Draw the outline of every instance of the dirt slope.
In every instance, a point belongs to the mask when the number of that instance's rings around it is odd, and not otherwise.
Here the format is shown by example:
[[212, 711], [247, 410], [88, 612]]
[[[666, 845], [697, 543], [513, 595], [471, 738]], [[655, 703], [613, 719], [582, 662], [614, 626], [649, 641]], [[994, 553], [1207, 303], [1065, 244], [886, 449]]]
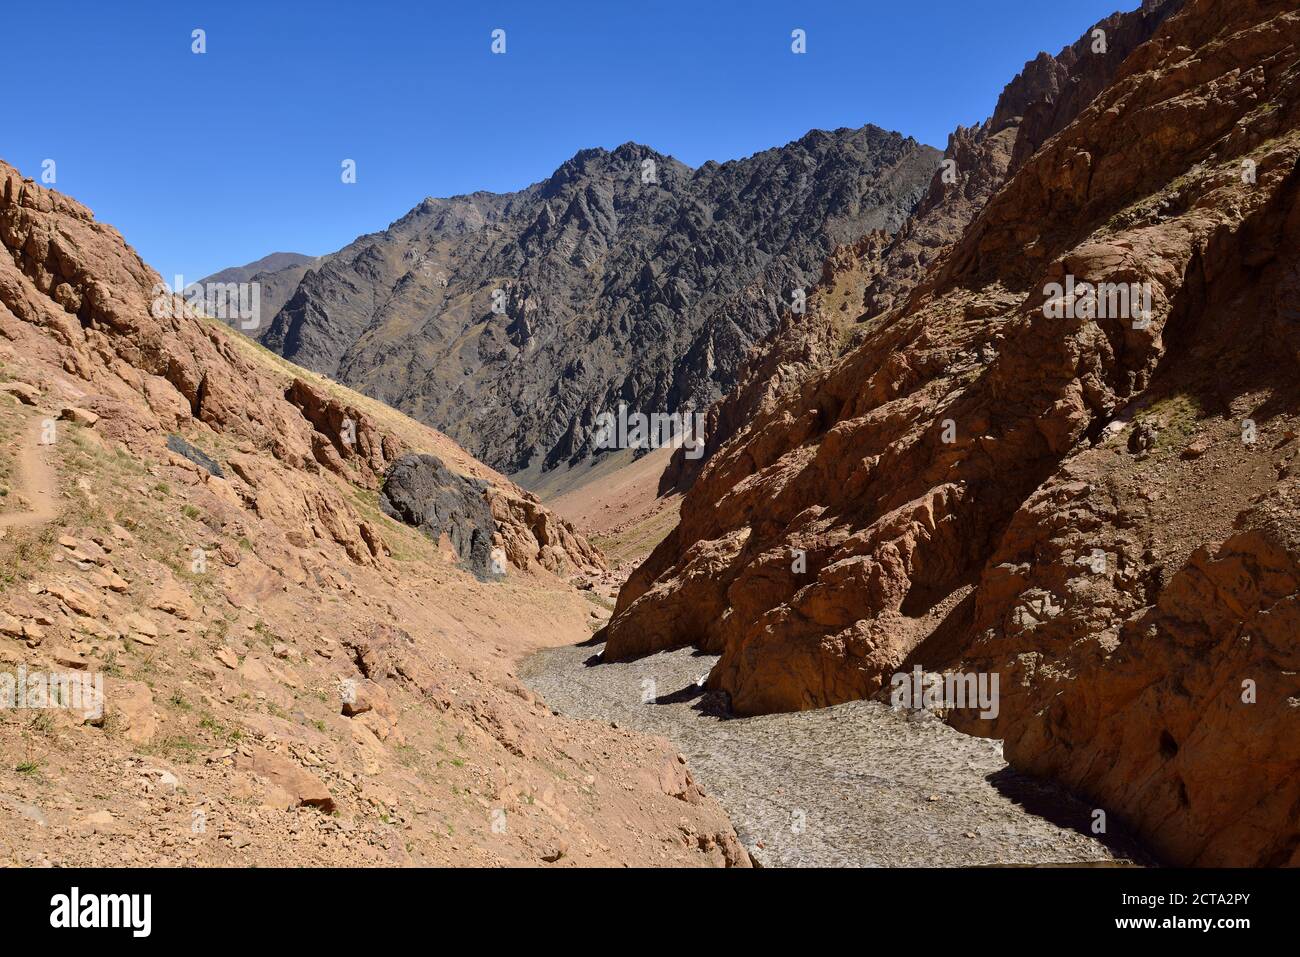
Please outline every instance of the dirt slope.
[[11, 502], [21, 502], [20, 510], [0, 513], [0, 529], [39, 526], [52, 520], [57, 514], [56, 494], [57, 490], [57, 479], [49, 461], [51, 446], [43, 441], [46, 417], [32, 420], [28, 426], [28, 434], [20, 441], [17, 456], [18, 482], [6, 490], [6, 498]]
[[[0, 708], [0, 862], [16, 864], [683, 864], [747, 863], [729, 824], [666, 742], [607, 727], [561, 719], [513, 677], [515, 661], [533, 649], [590, 635], [593, 605], [565, 580], [604, 569], [599, 551], [533, 499], [435, 432], [278, 359], [216, 322], [152, 307], [157, 275], [85, 208], [0, 164], [0, 448], [13, 498], [30, 491], [23, 509], [5, 504], [5, 516], [29, 516], [0, 531], [0, 695], [24, 677], [28, 707]], [[448, 547], [388, 518], [377, 507], [377, 492], [391, 463], [407, 452], [433, 453], [453, 471], [483, 479], [504, 561], [497, 579], [481, 583], [460, 567]], [[52, 708], [29, 692], [51, 671], [103, 679], [104, 707]], [[33, 443], [48, 440], [51, 482], [30, 471]], [[40, 485], [48, 484], [55, 511], [41, 510]]]

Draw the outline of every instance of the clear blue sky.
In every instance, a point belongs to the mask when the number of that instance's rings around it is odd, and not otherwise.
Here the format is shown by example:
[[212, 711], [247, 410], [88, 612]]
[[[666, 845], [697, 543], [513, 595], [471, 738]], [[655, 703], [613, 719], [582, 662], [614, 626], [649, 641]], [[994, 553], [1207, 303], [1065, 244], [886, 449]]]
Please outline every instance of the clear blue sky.
[[[182, 271], [188, 280], [280, 250], [322, 255], [393, 221], [426, 196], [517, 189], [544, 177], [580, 148], [639, 141], [690, 164], [741, 157], [797, 138], [809, 130], [874, 123], [942, 148], [952, 127], [982, 121], [1005, 83], [1042, 49], [1054, 53], [1115, 9], [1135, 9], [1139, 0], [747, 0], [454, 2], [214, 0], [43, 0], [4, 5], [4, 74], [16, 85], [0, 130], [0, 157], [39, 179], [43, 158], [57, 160], [57, 186], [110, 222], [166, 277]], [[357, 162], [357, 184], [340, 183], [340, 163], [349, 157]], [[505, 28], [507, 54], [492, 55], [490, 33]], [[206, 29], [207, 53], [191, 53], [191, 30]], [[794, 28], [807, 30], [807, 54], [790, 52]]]

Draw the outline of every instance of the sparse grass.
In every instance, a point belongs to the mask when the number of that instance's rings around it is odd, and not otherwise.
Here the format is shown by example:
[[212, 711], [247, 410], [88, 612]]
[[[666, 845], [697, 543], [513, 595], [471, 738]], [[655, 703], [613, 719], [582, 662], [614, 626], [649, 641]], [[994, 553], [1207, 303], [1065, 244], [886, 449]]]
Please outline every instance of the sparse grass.
[[57, 521], [38, 527], [23, 527], [11, 529], [9, 538], [0, 544], [0, 595], [14, 586], [30, 580], [37, 570], [49, 567], [61, 524]]
[[589, 590], [584, 590], [581, 593], [589, 602], [605, 610], [612, 612], [615, 606], [614, 602], [607, 599]]
[[1182, 449], [1194, 434], [1198, 423], [1204, 414], [1203, 408], [1195, 397], [1187, 393], [1179, 393], [1159, 400], [1137, 417], [1137, 421], [1156, 425], [1159, 430], [1155, 446], [1156, 450]]
[[147, 748], [141, 749], [149, 753], [158, 754], [183, 763], [188, 763], [194, 759], [198, 752], [204, 750], [205, 745], [188, 737], [177, 735], [168, 735]]
[[210, 713], [206, 712], [201, 716], [198, 727], [227, 744], [232, 744], [242, 740], [243, 735], [240, 729], [226, 725]]
[[117, 677], [122, 677], [123, 671], [118, 659], [118, 652], [115, 650], [109, 650], [102, 660], [101, 670], [108, 676]]
[[[14, 450], [4, 445], [0, 445], [0, 513], [14, 503], [10, 498], [11, 487], [16, 483]], [[0, 435], [16, 437], [23, 434], [26, 419], [20, 407], [9, 397], [0, 397]], [[0, 374], [0, 381], [6, 381], [6, 377]]]

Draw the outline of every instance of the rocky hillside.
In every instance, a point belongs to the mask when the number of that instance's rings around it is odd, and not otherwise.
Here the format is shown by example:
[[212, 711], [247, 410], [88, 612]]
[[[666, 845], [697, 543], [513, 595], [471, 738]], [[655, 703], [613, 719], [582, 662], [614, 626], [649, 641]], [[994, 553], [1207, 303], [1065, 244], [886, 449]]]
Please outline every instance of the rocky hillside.
[[596, 416], [626, 402], [632, 411], [663, 412], [704, 408], [730, 387], [745, 351], [769, 332], [796, 290], [813, 285], [830, 250], [869, 231], [895, 232], [925, 190], [939, 153], [908, 138], [869, 127], [810, 133], [799, 141], [736, 161], [693, 169], [640, 145], [581, 151], [546, 180], [517, 193], [427, 200], [383, 232], [362, 237], [310, 270], [260, 334], [260, 342], [292, 361], [346, 383], [444, 431], [488, 464], [522, 478], [591, 455]]
[[[753, 418], [867, 337], [875, 319], [904, 302], [924, 277], [951, 249], [986, 203], [1045, 141], [1074, 119], [1112, 79], [1125, 58], [1181, 6], [1182, 0], [1149, 0], [1137, 11], [1114, 14], [1095, 25], [1054, 57], [1042, 52], [1006, 87], [989, 119], [980, 126], [955, 129], [924, 197], [896, 235], [876, 231], [835, 250], [825, 263], [803, 314], [786, 311], [775, 329], [752, 350], [736, 374], [736, 386], [708, 410], [705, 452], [690, 459], [679, 449], [661, 481], [660, 492], [687, 490], [709, 457]], [[1097, 30], [1103, 30], [1107, 51], [1105, 56], [1093, 54]]]
[[[1095, 97], [1088, 82], [1044, 108], [1025, 107], [1005, 182], [911, 295], [871, 321], [858, 346], [769, 405], [714, 454], [683, 501], [680, 523], [622, 590], [604, 653], [615, 660], [693, 643], [722, 655], [709, 680], [741, 714], [811, 708], [875, 694], [902, 665], [999, 674], [1003, 698], [995, 720], [957, 711], [949, 717], [965, 730], [1003, 738], [1012, 765], [1061, 780], [1135, 828], [1164, 860], [1188, 865], [1300, 864], [1300, 710], [1297, 437], [1300, 433], [1300, 319], [1294, 305], [1300, 277], [1300, 11], [1284, 0], [1188, 0], [1121, 59]], [[1145, 286], [1149, 310], [1067, 294], [1071, 281]], [[1080, 52], [1066, 73], [1078, 76], [1087, 57], [1121, 56], [1122, 46]]]
[[[159, 277], [86, 208], [0, 165], [0, 862], [7, 864], [335, 864], [747, 864], [726, 817], [664, 741], [558, 717], [513, 677], [514, 661], [535, 648], [585, 638], [603, 613], [564, 579], [603, 570], [601, 554], [533, 499], [442, 435], [280, 359], [216, 322], [192, 315], [178, 299], [153, 300]], [[100, 683], [102, 707], [44, 690], [51, 674]], [[436, 461], [435, 472], [393, 485], [396, 464]], [[380, 506], [400, 497], [408, 508], [399, 522]]]

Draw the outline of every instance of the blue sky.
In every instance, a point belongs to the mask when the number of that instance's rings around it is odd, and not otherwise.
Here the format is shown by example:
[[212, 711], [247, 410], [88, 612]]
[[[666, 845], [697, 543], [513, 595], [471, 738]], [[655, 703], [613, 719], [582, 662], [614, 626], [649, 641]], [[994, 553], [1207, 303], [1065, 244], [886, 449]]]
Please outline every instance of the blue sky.
[[[984, 120], [1005, 83], [1042, 49], [1054, 53], [1111, 11], [1136, 8], [1139, 0], [808, 0], [529, 2], [273, 2], [158, 0], [43, 0], [5, 6], [5, 75], [23, 79], [0, 128], [0, 157], [39, 179], [44, 158], [56, 160], [57, 188], [92, 207], [168, 278], [181, 271], [189, 281], [280, 249], [321, 255], [388, 224], [427, 196], [517, 189], [544, 177], [580, 148], [640, 141], [691, 165], [740, 157], [799, 137], [810, 129], [877, 124], [942, 148], [952, 127]], [[806, 30], [807, 54], [791, 53], [791, 30]], [[191, 53], [191, 31], [206, 30], [207, 53]], [[340, 182], [342, 160], [356, 160], [357, 183]], [[506, 54], [491, 53], [491, 32], [506, 30]]]

